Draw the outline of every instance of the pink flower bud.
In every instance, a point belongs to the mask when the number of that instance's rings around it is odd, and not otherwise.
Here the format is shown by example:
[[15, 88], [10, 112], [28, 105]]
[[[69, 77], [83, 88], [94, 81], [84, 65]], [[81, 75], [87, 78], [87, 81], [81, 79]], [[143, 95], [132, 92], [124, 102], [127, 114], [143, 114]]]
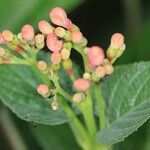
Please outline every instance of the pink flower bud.
[[114, 71], [114, 69], [112, 65], [110, 64], [106, 64], [108, 65], [104, 65], [105, 70], [107, 75], [111, 75]]
[[47, 37], [46, 43], [48, 48], [53, 52], [59, 52], [61, 49], [63, 45], [63, 41], [62, 40], [58, 40], [57, 36], [53, 33], [51, 35], [50, 33]]
[[110, 47], [113, 49], [117, 49], [121, 47], [123, 45], [124, 41], [124, 36], [120, 33], [116, 33], [112, 35], [111, 39], [111, 43]]
[[54, 24], [60, 26], [64, 27], [68, 29], [72, 28], [73, 26], [72, 22], [67, 18], [67, 15], [65, 11], [63, 11], [65, 10], [59, 7], [54, 7], [56, 8], [53, 8], [49, 15], [50, 17], [50, 18]]
[[106, 72], [105, 67], [101, 66], [98, 66], [95, 70], [95, 75], [99, 78], [101, 78], [105, 76]]
[[72, 34], [72, 41], [75, 43], [81, 43], [83, 39], [83, 36], [81, 32], [79, 31], [73, 31]]
[[5, 44], [5, 41], [0, 31], [0, 44]]
[[44, 36], [42, 34], [38, 34], [35, 36], [35, 40], [36, 44], [40, 44], [44, 43]]
[[40, 31], [44, 34], [49, 34], [53, 32], [53, 27], [49, 24], [50, 23], [44, 20], [42, 20], [38, 23], [38, 27]]
[[47, 66], [46, 62], [41, 60], [40, 62], [39, 60], [37, 65], [39, 69], [43, 71], [46, 70]]
[[97, 46], [94, 46], [90, 48], [88, 52], [88, 59], [90, 66], [94, 67], [97, 66], [101, 65], [103, 63], [104, 59], [105, 55], [104, 57], [104, 53], [103, 49]]
[[9, 30], [4, 30], [2, 33], [2, 35], [4, 39], [4, 40], [9, 41], [9, 42], [13, 40], [14, 34]]
[[43, 84], [42, 84], [37, 87], [37, 91], [40, 95], [45, 96], [49, 93], [49, 89], [47, 85]]
[[57, 36], [62, 38], [65, 34], [66, 32], [66, 30], [65, 29], [61, 27], [57, 27], [57, 29], [56, 27], [54, 31]]
[[59, 53], [52, 53], [51, 56], [51, 60], [52, 64], [54, 64], [55, 65], [60, 63], [61, 61], [61, 54]]
[[87, 80], [83, 78], [81, 78], [77, 79], [74, 83], [74, 85], [73, 85], [76, 90], [85, 92], [86, 91], [89, 89], [90, 85], [89, 80]]
[[32, 26], [27, 24], [26, 26], [25, 24], [22, 28], [21, 33], [22, 38], [28, 41], [29, 41], [33, 40], [34, 36], [34, 30]]

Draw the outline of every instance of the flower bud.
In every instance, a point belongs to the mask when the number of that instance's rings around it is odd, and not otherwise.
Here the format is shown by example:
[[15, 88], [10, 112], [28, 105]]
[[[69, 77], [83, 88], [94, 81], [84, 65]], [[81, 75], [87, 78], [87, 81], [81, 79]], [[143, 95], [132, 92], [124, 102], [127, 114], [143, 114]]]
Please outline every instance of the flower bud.
[[0, 57], [3, 57], [6, 53], [6, 51], [2, 48], [0, 46]]
[[103, 49], [97, 46], [94, 46], [90, 48], [88, 52], [88, 60], [90, 65], [94, 67], [101, 65], [103, 63], [104, 59], [105, 55], [104, 57], [104, 53]]
[[80, 31], [79, 27], [73, 24], [71, 31]]
[[61, 67], [61, 64], [54, 64], [51, 66], [54, 71], [58, 71]]
[[61, 51], [61, 55], [63, 60], [67, 60], [70, 56], [70, 52], [71, 54], [70, 50], [69, 50], [65, 48], [64, 47]]
[[113, 34], [111, 38], [111, 42], [110, 46], [107, 51], [107, 58], [112, 62], [110, 63], [114, 63], [116, 59], [122, 55], [125, 49], [124, 38], [124, 36], [123, 35], [119, 33], [114, 33], [116, 34]]
[[73, 31], [72, 34], [72, 41], [75, 43], [81, 43], [83, 39], [83, 36], [81, 32], [79, 31]]
[[41, 95], [45, 97], [46, 96], [49, 94], [49, 90], [48, 86], [44, 84], [40, 84], [37, 88], [37, 92]]
[[63, 44], [63, 48], [67, 48], [65, 49], [71, 50], [72, 46], [72, 43], [71, 42], [67, 42]]
[[101, 66], [98, 66], [97, 68], [96, 66], [95, 73], [98, 78], [103, 78], [105, 76], [106, 72], [106, 71], [105, 67]]
[[68, 75], [71, 75], [73, 71], [72, 66], [73, 68], [73, 64], [71, 60], [72, 59], [68, 59], [64, 61], [63, 60], [62, 66], [63, 64], [63, 68], [67, 71]]
[[89, 80], [91, 76], [89, 73], [85, 72], [83, 75], [83, 78]]
[[87, 80], [83, 78], [80, 78], [76, 80], [73, 85], [76, 90], [85, 92], [86, 91], [89, 89], [90, 85], [90, 84], [89, 80]]
[[52, 53], [51, 56], [51, 60], [52, 64], [54, 64], [55, 65], [60, 63], [62, 58], [61, 59], [61, 54], [59, 53]]
[[28, 24], [26, 26], [25, 24], [22, 28], [21, 33], [22, 38], [28, 41], [29, 41], [33, 40], [34, 36], [34, 30], [32, 26]]
[[106, 64], [108, 65], [104, 65], [105, 70], [107, 75], [111, 75], [114, 71], [114, 69], [112, 65], [110, 64]]
[[38, 26], [39, 30], [44, 34], [49, 34], [53, 32], [53, 27], [49, 24], [50, 23], [44, 20], [40, 20], [42, 21], [39, 21]]
[[60, 26], [64, 27], [68, 29], [72, 28], [73, 24], [72, 24], [71, 20], [68, 19], [67, 16], [66, 12], [64, 11], [65, 10], [59, 7], [54, 7], [56, 8], [53, 8], [49, 15], [50, 17], [50, 18], [54, 24]]
[[120, 33], [116, 33], [114, 34], [113, 34], [111, 38], [111, 42], [110, 47], [113, 49], [117, 49], [121, 47], [124, 42], [124, 36]]
[[3, 37], [0, 31], [0, 44], [5, 44], [6, 42]]
[[51, 104], [51, 109], [55, 111], [58, 109], [59, 105], [56, 101], [53, 101]]
[[66, 30], [65, 29], [61, 27], [57, 27], [57, 29], [56, 27], [54, 31], [57, 36], [61, 38], [64, 37], [64, 36], [66, 32]]
[[86, 55], [89, 53], [90, 48], [89, 47], [85, 47], [84, 50], [83, 50]]
[[42, 34], [38, 34], [35, 36], [35, 40], [36, 44], [40, 44], [44, 43], [44, 36]]
[[83, 38], [80, 44], [81, 47], [86, 47], [88, 43], [87, 39], [84, 37]]
[[72, 33], [71, 32], [67, 30], [63, 38], [67, 41], [71, 41], [72, 39]]
[[45, 61], [39, 60], [41, 61], [38, 61], [37, 65], [39, 69], [43, 71], [47, 69], [47, 63]]
[[50, 33], [47, 37], [46, 42], [48, 48], [53, 52], [59, 52], [61, 49], [63, 45], [63, 41], [62, 40], [58, 40], [57, 36], [53, 33], [51, 35]]
[[2, 35], [4, 39], [4, 40], [9, 41], [9, 42], [13, 40], [14, 34], [9, 30], [4, 30], [2, 33]]
[[79, 103], [83, 100], [85, 99], [85, 94], [83, 93], [75, 93], [73, 96], [72, 100], [74, 101], [72, 102]]

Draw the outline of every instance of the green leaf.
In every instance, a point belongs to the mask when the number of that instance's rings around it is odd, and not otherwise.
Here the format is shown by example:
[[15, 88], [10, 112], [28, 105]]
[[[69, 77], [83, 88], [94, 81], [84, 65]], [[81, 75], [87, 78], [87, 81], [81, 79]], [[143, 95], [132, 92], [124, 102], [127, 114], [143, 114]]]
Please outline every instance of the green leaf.
[[150, 62], [142, 62], [140, 63], [136, 63], [128, 65], [125, 65], [117, 67], [115, 73], [107, 80], [102, 84], [102, 91], [106, 107], [106, 113], [108, 120], [108, 128], [98, 132], [96, 136], [97, 140], [105, 144], [113, 144], [119, 142], [123, 140], [129, 135], [133, 132], [135, 131], [144, 123], [150, 118], [150, 90], [149, 92], [150, 86]]
[[69, 121], [69, 119], [61, 108], [58, 109], [58, 111], [52, 111], [47, 100], [39, 95], [36, 90], [37, 86], [42, 83], [42, 82], [38, 76], [30, 67], [21, 65], [0, 65], [0, 98], [5, 105], [9, 107], [9, 108], [21, 118], [27, 121], [30, 121], [44, 124], [51, 125], [61, 124]]
[[42, 125], [38, 125], [34, 128], [31, 128], [31, 130], [34, 136], [35, 137], [42, 148], [44, 150], [48, 150], [52, 149], [57, 150], [80, 150], [80, 149], [75, 141], [75, 140], [72, 133], [67, 125], [55, 126], [48, 126]]
[[49, 19], [49, 12], [52, 8], [57, 6], [62, 7], [68, 11], [70, 11], [77, 7], [85, 1], [86, 0], [14, 0], [16, 1], [10, 0], [0, 0], [0, 6], [1, 14], [4, 14], [0, 16], [0, 20], [1, 24], [0, 25], [0, 29], [10, 28], [11, 29], [15, 32], [21, 31], [20, 30], [23, 25], [24, 24], [28, 23], [34, 25], [37, 29], [37, 22], [42, 19], [50, 20]]

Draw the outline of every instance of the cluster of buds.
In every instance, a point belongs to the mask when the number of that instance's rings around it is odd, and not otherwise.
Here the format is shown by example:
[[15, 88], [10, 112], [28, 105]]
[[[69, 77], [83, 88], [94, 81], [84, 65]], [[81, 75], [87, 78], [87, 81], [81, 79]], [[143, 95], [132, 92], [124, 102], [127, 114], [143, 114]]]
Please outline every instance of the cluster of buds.
[[[44, 60], [40, 60], [37, 64], [38, 69], [46, 75], [49, 79], [53, 79], [53, 74], [57, 74], [57, 73], [62, 66], [66, 71], [70, 77], [73, 75], [73, 63], [70, 57], [71, 51], [73, 48], [79, 52], [75, 47], [75, 45], [79, 47], [81, 51], [83, 59], [86, 60], [84, 66], [86, 66], [85, 72], [82, 77], [78, 78], [74, 77], [73, 82], [73, 89], [76, 91], [72, 98], [72, 101], [78, 103], [86, 98], [86, 93], [94, 82], [98, 82], [106, 76], [112, 74], [114, 70], [113, 66], [112, 66], [116, 59], [121, 56], [124, 50], [125, 50], [124, 37], [122, 34], [118, 33], [113, 34], [112, 36], [110, 45], [107, 51], [105, 56], [104, 52], [102, 48], [98, 46], [87, 47], [87, 39], [83, 35], [78, 27], [68, 18], [66, 13], [63, 9], [59, 7], [54, 7], [49, 14], [49, 16], [53, 24], [52, 26], [48, 21], [44, 20], [39, 21], [38, 26], [40, 33], [36, 35], [34, 30], [32, 26], [28, 24], [23, 26], [20, 33], [16, 35], [9, 30], [4, 30], [0, 35], [0, 44], [8, 45], [9, 49], [13, 50], [21, 55], [23, 60], [35, 59], [32, 55], [36, 56], [39, 51], [46, 46], [50, 50], [51, 54], [49, 59], [51, 63], [48, 65]], [[57, 93], [55, 88], [53, 85], [53, 89], [48, 86], [50, 85], [42, 84], [37, 87], [37, 91], [40, 95], [44, 97], [48, 97], [53, 96], [53, 101], [51, 104], [52, 110], [57, 110], [58, 106], [59, 106], [57, 101], [56, 94]], [[0, 47], [0, 63], [12, 63], [20, 60], [20, 58], [17, 59], [17, 56], [15, 56], [9, 51]]]
[[86, 72], [83, 74], [83, 78], [77, 79], [74, 83], [74, 87], [78, 92], [74, 94], [73, 99], [73, 101], [78, 103], [79, 102], [83, 100], [84, 100], [85, 96], [83, 96], [85, 92], [89, 89], [92, 82], [98, 82], [102, 80], [106, 76], [111, 75], [114, 71], [113, 63], [114, 63], [117, 58], [121, 56], [125, 49], [124, 38], [124, 36], [123, 35], [119, 33], [114, 33], [111, 38], [111, 42], [109, 47], [106, 53], [106, 58], [102, 48], [97, 46], [87, 47], [84, 50], [84, 52], [88, 60], [88, 72]]

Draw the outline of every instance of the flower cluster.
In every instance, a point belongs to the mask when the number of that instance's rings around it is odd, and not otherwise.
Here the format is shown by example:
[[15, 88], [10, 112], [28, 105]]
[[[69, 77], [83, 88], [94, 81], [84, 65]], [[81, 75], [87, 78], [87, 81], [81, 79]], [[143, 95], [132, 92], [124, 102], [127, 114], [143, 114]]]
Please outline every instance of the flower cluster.
[[[73, 83], [73, 88], [75, 92], [72, 97], [72, 102], [78, 103], [85, 99], [87, 91], [91, 88], [94, 83], [97, 83], [106, 76], [112, 74], [114, 70], [113, 64], [119, 56], [120, 57], [125, 49], [124, 37], [121, 33], [116, 33], [112, 35], [110, 45], [106, 53], [106, 55], [101, 47], [97, 46], [87, 47], [88, 41], [83, 35], [78, 27], [68, 18], [66, 13], [63, 9], [59, 7], [54, 7], [49, 14], [49, 16], [53, 24], [52, 26], [48, 21], [43, 20], [39, 21], [38, 26], [40, 33], [36, 35], [34, 30], [32, 26], [28, 24], [23, 26], [20, 33], [16, 35], [9, 30], [5, 30], [0, 33], [0, 44], [7, 45], [9, 49], [0, 48], [0, 63], [23, 64], [30, 64], [33, 62], [32, 59], [36, 59], [36, 55], [40, 50], [46, 46], [51, 52], [50, 61], [52, 65], [49, 65], [43, 60], [38, 61], [36, 64], [38, 69], [47, 76], [49, 80], [59, 79], [54, 77], [57, 77], [57, 73], [62, 66], [66, 71], [70, 77]], [[73, 71], [73, 63], [70, 57], [72, 49], [78, 51], [82, 55], [85, 69], [83, 76], [79, 78], [75, 77]], [[51, 87], [50, 85], [44, 83], [37, 87], [37, 92], [44, 97], [53, 96], [53, 101], [51, 104], [53, 110], [57, 110], [58, 104], [56, 95], [57, 91], [55, 85]], [[18, 57], [11, 52], [14, 51], [18, 53], [23, 57]]]

